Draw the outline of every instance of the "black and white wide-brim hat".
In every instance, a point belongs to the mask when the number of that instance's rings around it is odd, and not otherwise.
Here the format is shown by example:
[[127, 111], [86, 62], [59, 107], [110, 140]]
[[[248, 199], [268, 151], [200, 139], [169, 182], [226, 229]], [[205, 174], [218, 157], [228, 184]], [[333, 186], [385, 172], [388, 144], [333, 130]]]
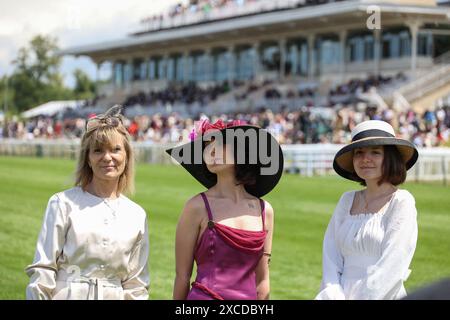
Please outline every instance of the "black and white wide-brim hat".
[[408, 171], [416, 162], [418, 158], [418, 152], [414, 144], [406, 140], [397, 138], [396, 139], [393, 127], [388, 122], [377, 120], [369, 120], [359, 124], [352, 130], [351, 135], [352, 139], [351, 143], [339, 150], [335, 156], [333, 163], [334, 170], [341, 176], [347, 179], [355, 181], [359, 181], [353, 166], [353, 150], [358, 148], [387, 145], [392, 145], [396, 146], [400, 153]]

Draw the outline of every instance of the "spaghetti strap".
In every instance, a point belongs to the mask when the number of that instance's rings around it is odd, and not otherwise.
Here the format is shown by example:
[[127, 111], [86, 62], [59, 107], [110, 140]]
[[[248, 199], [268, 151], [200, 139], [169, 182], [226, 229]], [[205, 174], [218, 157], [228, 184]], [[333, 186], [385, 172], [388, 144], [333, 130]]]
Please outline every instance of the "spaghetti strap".
[[205, 194], [204, 193], [203, 191], [202, 193], [200, 193], [201, 196], [205, 204], [206, 210], [207, 208], [208, 217], [209, 221], [213, 221], [213, 218], [209, 203]]
[[258, 199], [260, 200], [261, 210], [262, 222], [263, 228], [263, 232], [265, 229], [265, 203], [263, 199]]
[[[187, 297], [188, 300], [220, 299], [231, 300], [240, 300], [244, 299], [257, 300], [257, 291], [255, 285], [256, 267], [264, 254], [264, 246], [268, 231], [264, 230], [254, 231], [235, 228], [213, 221], [213, 215], [208, 198], [205, 193], [200, 193], [204, 202], [208, 215], [209, 220], [207, 229], [202, 233], [201, 238], [197, 245], [193, 256], [197, 267], [197, 276], [193, 284]], [[264, 224], [265, 216], [264, 201], [260, 200], [261, 210], [261, 218]], [[219, 274], [216, 270], [220, 270]]]

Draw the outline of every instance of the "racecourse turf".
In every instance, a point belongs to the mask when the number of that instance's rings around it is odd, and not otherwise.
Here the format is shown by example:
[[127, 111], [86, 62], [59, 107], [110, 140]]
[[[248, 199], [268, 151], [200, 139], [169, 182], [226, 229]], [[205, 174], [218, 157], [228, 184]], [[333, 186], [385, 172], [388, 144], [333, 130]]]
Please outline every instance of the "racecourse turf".
[[[344, 191], [359, 188], [357, 184], [345, 181], [335, 176], [306, 178], [298, 175], [285, 174], [276, 189], [265, 198], [275, 209], [275, 224], [271, 268], [271, 299], [313, 299], [319, 288], [321, 275], [321, 249], [323, 236], [329, 219], [340, 196]], [[70, 160], [36, 158], [0, 157], [0, 299], [24, 299], [28, 279], [23, 268], [32, 261], [38, 234], [47, 202], [51, 195], [72, 185], [75, 162]], [[145, 209], [149, 217], [150, 259], [149, 265], [151, 277], [150, 299], [171, 299], [174, 274], [174, 239], [177, 220], [185, 201], [204, 189], [180, 167], [172, 165], [162, 166], [141, 164], [137, 166], [136, 183], [137, 193], [131, 198]], [[425, 184], [409, 183], [401, 187], [409, 190], [415, 196], [419, 222], [419, 240], [411, 268], [413, 273], [405, 284], [408, 292], [434, 281], [450, 275], [450, 189], [439, 183]]]

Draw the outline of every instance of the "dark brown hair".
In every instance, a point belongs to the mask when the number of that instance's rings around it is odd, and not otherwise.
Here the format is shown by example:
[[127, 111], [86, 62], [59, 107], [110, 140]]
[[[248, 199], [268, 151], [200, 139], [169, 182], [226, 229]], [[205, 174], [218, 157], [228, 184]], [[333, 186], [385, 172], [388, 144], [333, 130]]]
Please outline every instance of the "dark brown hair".
[[[246, 137], [244, 141], [239, 140], [235, 137], [234, 145], [234, 149], [233, 156], [234, 154], [235, 172], [235, 178], [237, 182], [237, 185], [252, 186], [256, 184], [256, 181], [259, 175], [260, 166], [257, 164], [250, 164], [250, 141]], [[238, 163], [238, 151], [240, 152], [244, 151], [245, 158], [245, 162], [241, 164]]]
[[259, 174], [259, 166], [255, 164], [249, 164], [245, 163], [247, 164], [235, 164], [235, 178], [236, 180], [238, 185], [251, 186], [256, 184], [256, 181]]
[[[401, 154], [396, 146], [392, 145], [383, 145], [384, 155], [382, 167], [382, 175], [378, 182], [378, 186], [385, 182], [390, 183], [395, 186], [402, 184], [406, 179], [406, 173], [407, 175], [406, 167]], [[361, 185], [366, 186], [365, 180], [360, 178], [355, 172], [354, 174], [356, 179]]]

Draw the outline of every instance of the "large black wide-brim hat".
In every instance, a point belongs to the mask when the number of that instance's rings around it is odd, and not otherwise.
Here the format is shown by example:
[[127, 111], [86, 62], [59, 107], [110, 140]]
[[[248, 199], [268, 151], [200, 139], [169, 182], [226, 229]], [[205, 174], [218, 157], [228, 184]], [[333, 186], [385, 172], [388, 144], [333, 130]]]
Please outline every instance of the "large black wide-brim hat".
[[[249, 147], [253, 148], [251, 152], [257, 152], [257, 160], [254, 165], [258, 166], [260, 174], [256, 178], [256, 183], [252, 185], [245, 185], [246, 191], [256, 197], [261, 197], [273, 190], [278, 183], [283, 173], [284, 161], [282, 150], [275, 138], [266, 130], [253, 125], [238, 125], [218, 130], [214, 130], [214, 134], [220, 133], [224, 138], [225, 142], [227, 134], [225, 130], [233, 130], [233, 132], [240, 129], [248, 135], [252, 129], [256, 133], [257, 141], [256, 145], [249, 146], [248, 140], [245, 143], [247, 152]], [[208, 170], [204, 161], [203, 154], [205, 147], [205, 140], [209, 141], [207, 137], [209, 133], [208, 132], [188, 143], [165, 150], [171, 156], [179, 163], [198, 181], [205, 187], [209, 189], [217, 183], [217, 175], [212, 173]], [[260, 146], [266, 146], [265, 151], [268, 159], [261, 159], [260, 154]], [[273, 174], [262, 174], [263, 169], [270, 170]], [[270, 168], [274, 163], [278, 166], [275, 168]], [[237, 152], [244, 151], [238, 148]]]
[[414, 144], [406, 140], [402, 139], [396, 138], [394, 130], [390, 124], [384, 121], [376, 120], [369, 120], [361, 123], [354, 128], [351, 134], [352, 138], [352, 142], [341, 149], [336, 153], [333, 163], [334, 170], [341, 176], [347, 179], [355, 181], [359, 181], [353, 166], [353, 149], [360, 148], [378, 146], [391, 145], [395, 146], [399, 151], [407, 170], [409, 170], [416, 162], [418, 158], [418, 152]]

